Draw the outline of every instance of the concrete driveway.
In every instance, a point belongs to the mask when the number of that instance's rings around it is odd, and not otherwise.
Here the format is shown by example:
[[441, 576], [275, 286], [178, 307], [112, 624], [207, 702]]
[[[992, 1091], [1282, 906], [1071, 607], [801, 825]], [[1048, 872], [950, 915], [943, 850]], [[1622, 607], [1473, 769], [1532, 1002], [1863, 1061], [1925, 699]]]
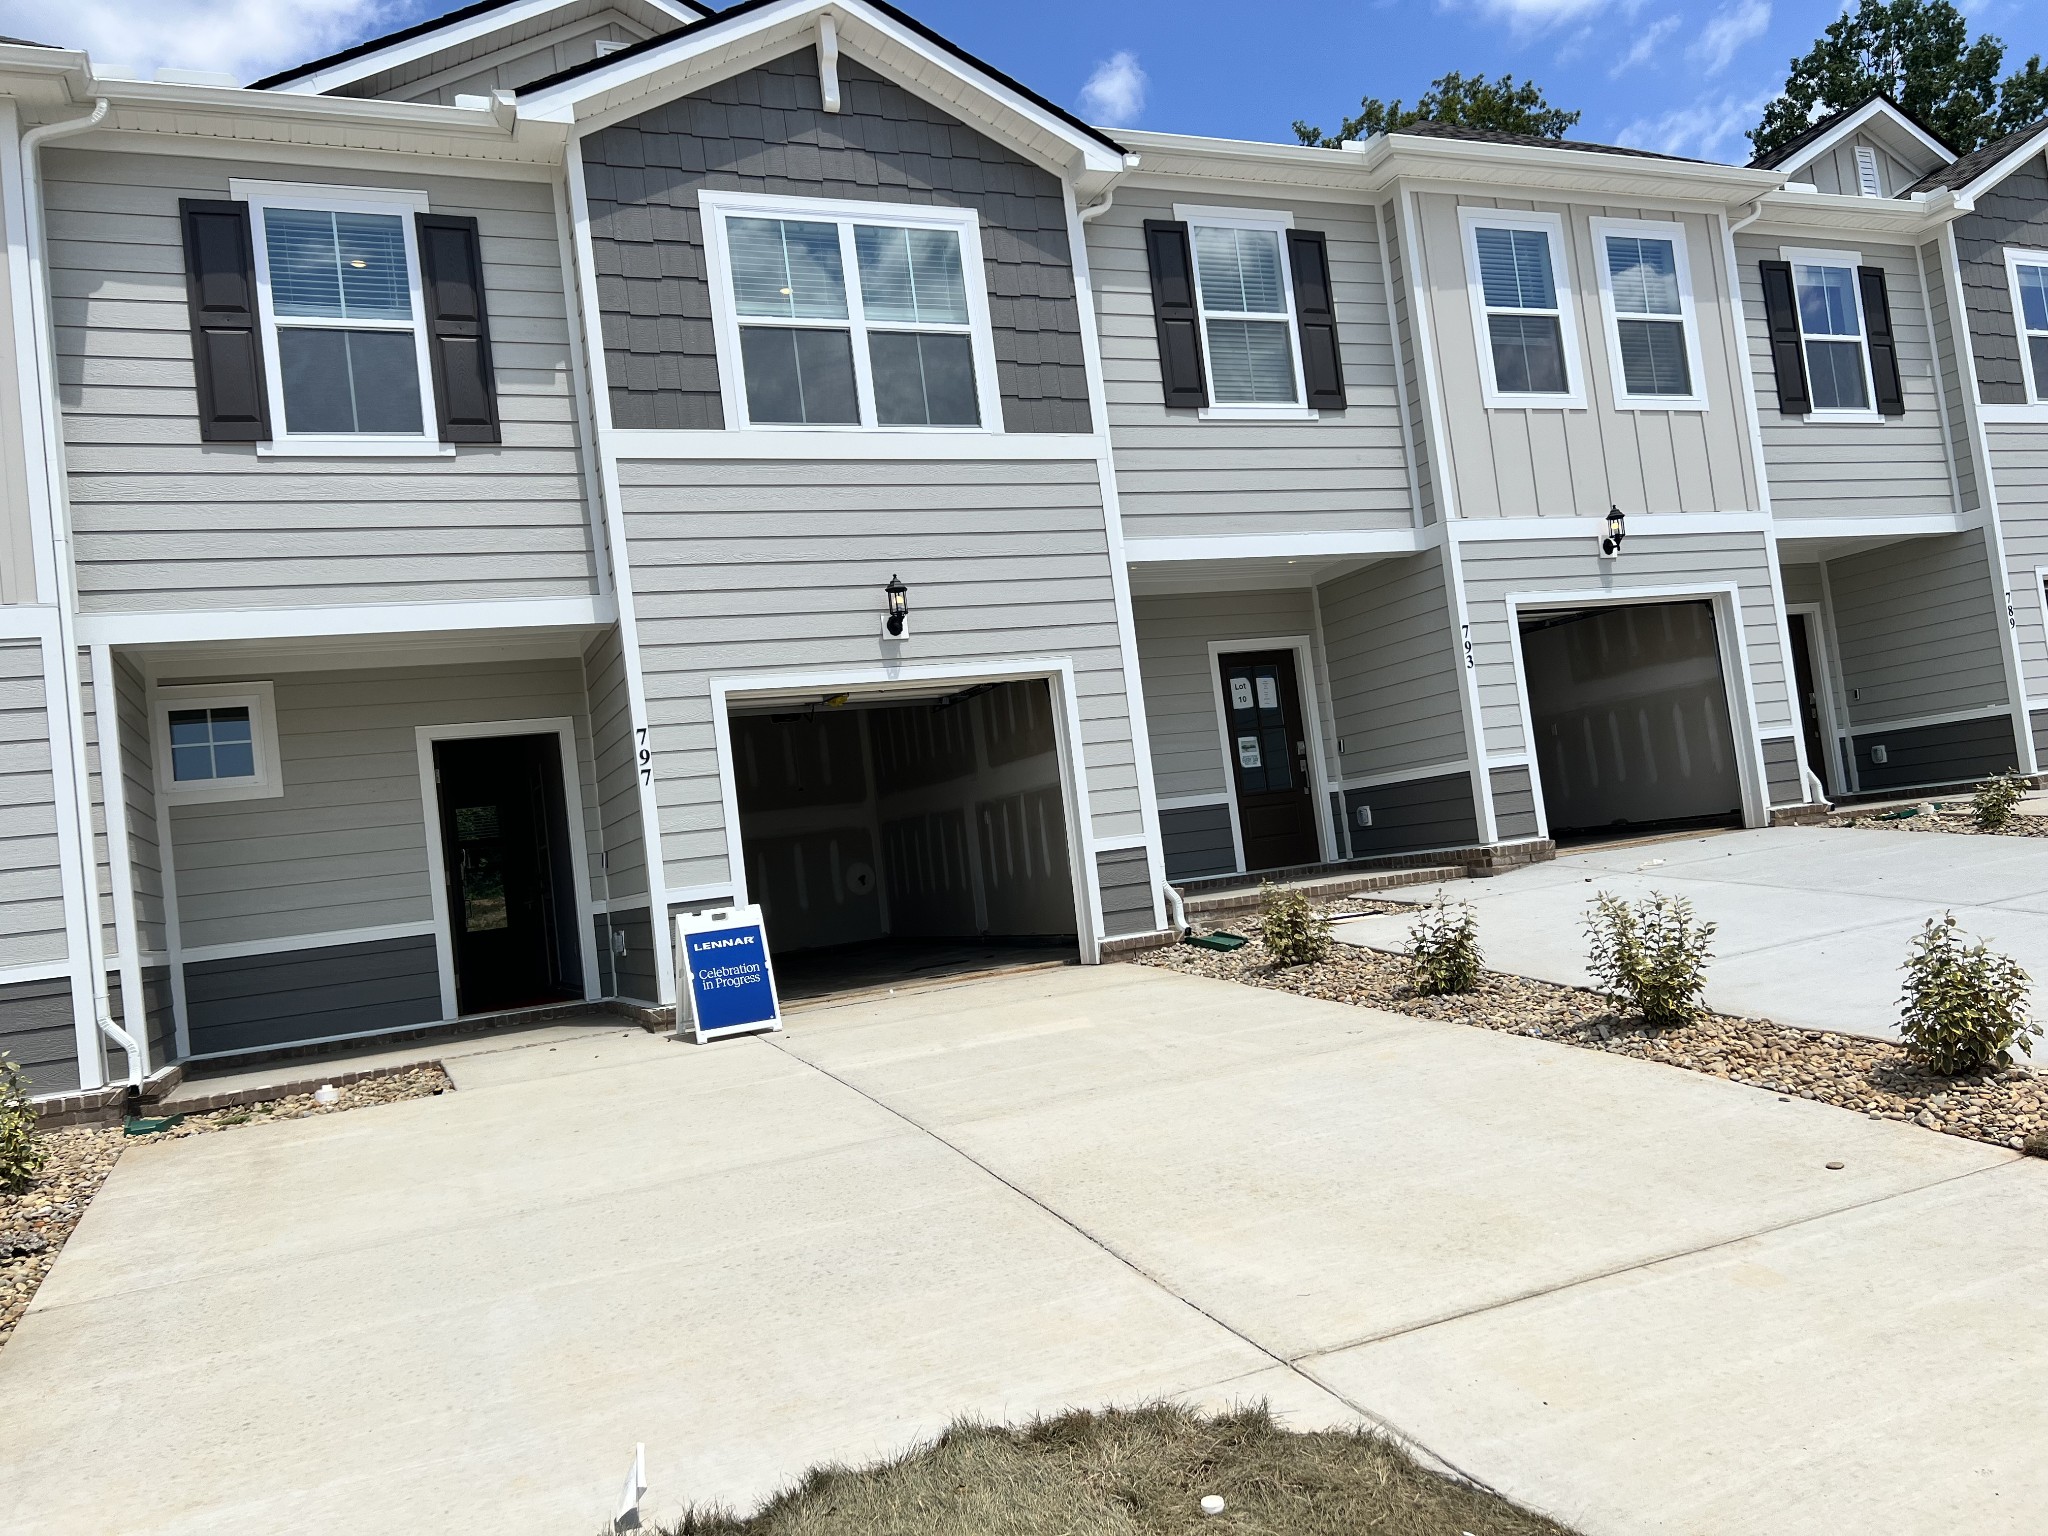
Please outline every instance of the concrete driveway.
[[[1966, 929], [2019, 960], [2042, 984], [2036, 1015], [2048, 1019], [2048, 839], [1789, 826], [1586, 850], [1455, 887], [1455, 894], [1477, 905], [1487, 965], [1499, 970], [1577, 985], [1588, 985], [1581, 917], [1596, 890], [1633, 898], [1654, 890], [1690, 897], [1699, 915], [1720, 924], [1705, 1000], [1719, 1012], [1771, 1018], [1781, 1023], [1896, 1039], [1901, 969], [1911, 940], [1927, 920], [1951, 909]], [[1343, 940], [1391, 950], [1404, 941], [1409, 919], [1387, 915], [1340, 925]]]
[[0, 1528], [52, 1533], [388, 1532], [446, 1526], [573, 1536], [600, 1528], [636, 1440], [647, 1442], [653, 1515], [691, 1499], [751, 1503], [816, 1461], [894, 1452], [961, 1412], [1006, 1416], [1165, 1394], [1211, 1403], [1266, 1396], [1301, 1426], [1380, 1419], [1470, 1473], [1601, 1536], [1611, 1533], [2035, 1532], [2048, 1491], [2048, 1163], [1627, 1058], [1128, 966], [1019, 975], [799, 1014], [786, 1036], [694, 1048], [618, 1031], [558, 1032], [449, 1054], [456, 1094], [141, 1148], [123, 1160], [0, 1359]]

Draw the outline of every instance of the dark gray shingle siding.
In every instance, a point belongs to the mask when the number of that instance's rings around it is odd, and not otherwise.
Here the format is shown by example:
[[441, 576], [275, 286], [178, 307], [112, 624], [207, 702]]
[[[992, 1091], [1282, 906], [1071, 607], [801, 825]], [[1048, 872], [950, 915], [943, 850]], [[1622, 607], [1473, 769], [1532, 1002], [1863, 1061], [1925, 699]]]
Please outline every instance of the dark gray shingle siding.
[[615, 425], [630, 429], [719, 429], [723, 424], [697, 193], [706, 189], [970, 208], [978, 210], [1005, 429], [1015, 432], [1087, 432], [1092, 424], [1062, 185], [1056, 178], [855, 62], [840, 60], [843, 112], [826, 115], [820, 105], [814, 50], [807, 48], [591, 136], [584, 151], [597, 282]]
[[2048, 248], [2048, 163], [2039, 158], [2014, 172], [1977, 202], [1976, 210], [1956, 223], [1955, 235], [1980, 399], [1987, 404], [2023, 404], [2027, 399], [2019, 349], [2018, 328], [2004, 253], [2005, 247]]

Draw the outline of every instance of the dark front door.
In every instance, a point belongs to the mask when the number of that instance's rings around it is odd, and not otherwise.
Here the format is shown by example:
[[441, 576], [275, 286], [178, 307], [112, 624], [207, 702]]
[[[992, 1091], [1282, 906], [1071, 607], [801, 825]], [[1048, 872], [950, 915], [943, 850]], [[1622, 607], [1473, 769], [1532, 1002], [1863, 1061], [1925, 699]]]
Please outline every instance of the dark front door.
[[1812, 650], [1815, 635], [1806, 613], [1787, 614], [1792, 648], [1798, 708], [1808, 762], [1812, 769], [1826, 781], [1830, 779], [1829, 758], [1824, 742]]
[[438, 742], [434, 749], [459, 1009], [463, 1015], [526, 1006], [582, 995], [574, 900], [567, 855], [566, 822], [557, 737], [516, 736]]
[[1317, 862], [1320, 856], [1309, 767], [1310, 748], [1302, 713], [1292, 651], [1226, 655], [1220, 658], [1229, 751], [1247, 870], [1268, 869]]

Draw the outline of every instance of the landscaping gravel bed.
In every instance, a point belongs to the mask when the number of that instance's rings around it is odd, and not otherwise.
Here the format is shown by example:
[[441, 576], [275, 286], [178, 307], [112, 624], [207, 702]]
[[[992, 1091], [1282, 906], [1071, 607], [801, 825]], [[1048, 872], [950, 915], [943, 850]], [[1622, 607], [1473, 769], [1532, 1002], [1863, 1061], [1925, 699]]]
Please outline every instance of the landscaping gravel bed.
[[2033, 814], [2016, 814], [1997, 832], [1989, 832], [1977, 826], [1968, 801], [1956, 802], [1926, 802], [1916, 808], [1916, 815], [1902, 817], [1893, 812], [1842, 812], [1829, 815], [1828, 825], [1835, 827], [2018, 837], [2048, 838], [2048, 816]]
[[[1579, 988], [1487, 970], [1477, 990], [1461, 995], [1419, 996], [1408, 985], [1408, 962], [1400, 956], [1339, 944], [1322, 962], [1286, 968], [1272, 966], [1251, 919], [1238, 928], [1251, 942], [1226, 954], [1184, 944], [1146, 952], [1135, 962], [1429, 1019], [1459, 1023], [1642, 1058], [1836, 1106], [2048, 1157], [2048, 1077], [2020, 1066], [1973, 1076], [1941, 1078], [1914, 1067], [1898, 1044], [1831, 1032], [1791, 1028], [1760, 1019], [1707, 1015], [1692, 1025], [1655, 1029], [1619, 1015], [1606, 995]], [[1379, 903], [1382, 910], [1407, 910], [1397, 904]]]
[[121, 1127], [79, 1127], [39, 1133], [46, 1166], [26, 1190], [19, 1193], [0, 1192], [0, 1346], [7, 1340], [61, 1249], [127, 1145], [179, 1139], [249, 1124], [337, 1113], [354, 1108], [440, 1094], [453, 1086], [439, 1064], [426, 1065], [338, 1086], [336, 1101], [324, 1105], [308, 1094], [189, 1116], [162, 1130], [132, 1137]]

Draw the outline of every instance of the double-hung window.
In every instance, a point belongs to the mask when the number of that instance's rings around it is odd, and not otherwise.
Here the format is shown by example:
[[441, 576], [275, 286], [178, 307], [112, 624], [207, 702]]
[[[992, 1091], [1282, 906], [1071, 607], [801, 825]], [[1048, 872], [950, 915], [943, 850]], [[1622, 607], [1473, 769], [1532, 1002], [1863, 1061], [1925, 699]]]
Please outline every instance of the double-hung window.
[[1576, 407], [1585, 404], [1575, 340], [1575, 318], [1566, 269], [1563, 223], [1556, 215], [1464, 207], [1460, 211], [1473, 316], [1480, 355], [1482, 393], [1488, 407]]
[[1852, 253], [1788, 250], [1782, 254], [1789, 263], [1813, 414], [1875, 415], [1875, 410], [1858, 273], [1860, 257]]
[[2028, 401], [2033, 404], [2048, 404], [2048, 251], [2010, 249], [2005, 253], [2018, 329]]
[[1000, 408], [976, 217], [970, 210], [835, 203], [708, 191], [700, 196], [711, 259], [727, 420], [746, 427], [1000, 430]]
[[1706, 402], [1700, 379], [1700, 351], [1683, 226], [1675, 224], [1596, 218], [1591, 221], [1617, 406], [1626, 409], [1704, 409]]
[[440, 452], [414, 218], [426, 208], [424, 195], [238, 183], [237, 192], [249, 203], [273, 433], [270, 451], [334, 453]]
[[1298, 330], [1286, 242], [1290, 221], [1284, 216], [1176, 206], [1175, 218], [1187, 223], [1196, 276], [1196, 297], [1206, 359], [1211, 411], [1230, 415], [1301, 414], [1302, 408]]

